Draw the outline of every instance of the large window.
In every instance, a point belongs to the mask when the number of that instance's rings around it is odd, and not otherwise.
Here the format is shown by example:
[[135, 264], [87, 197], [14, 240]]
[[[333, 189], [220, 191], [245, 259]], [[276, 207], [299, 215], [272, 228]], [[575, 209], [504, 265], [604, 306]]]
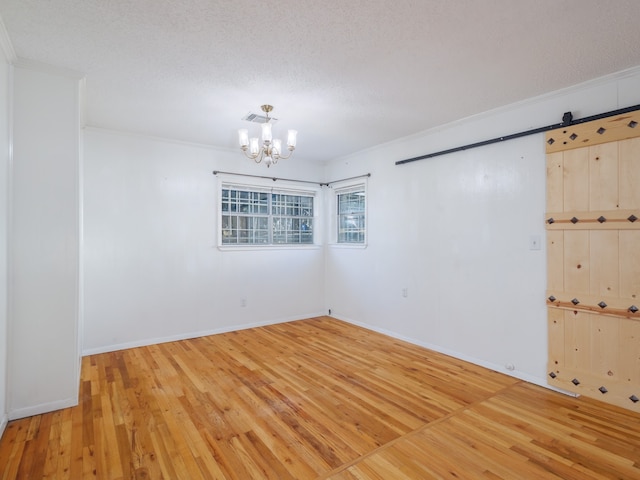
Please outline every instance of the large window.
[[364, 185], [359, 185], [348, 188], [336, 190], [337, 224], [337, 243], [342, 244], [365, 244], [366, 230], [365, 226], [366, 220], [366, 195]]
[[221, 245], [281, 245], [314, 244], [314, 197], [312, 192], [293, 192], [274, 190], [264, 190], [222, 185], [221, 200]]

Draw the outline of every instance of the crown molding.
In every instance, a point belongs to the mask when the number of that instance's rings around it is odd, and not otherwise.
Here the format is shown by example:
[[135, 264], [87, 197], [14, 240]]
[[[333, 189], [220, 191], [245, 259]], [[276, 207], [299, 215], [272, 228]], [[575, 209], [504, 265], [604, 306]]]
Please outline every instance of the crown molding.
[[83, 79], [86, 75], [83, 73], [75, 70], [57, 66], [33, 60], [18, 57], [12, 62], [14, 67], [19, 68], [66, 77], [79, 80]]
[[[428, 129], [360, 150], [344, 156], [328, 160], [325, 164], [336, 161], [343, 161], [359, 158], [364, 155], [378, 151], [382, 148], [391, 148], [398, 145], [402, 145], [412, 141], [418, 141], [430, 135], [467, 125], [472, 122], [486, 120], [498, 115], [503, 114], [523, 108], [531, 107], [549, 100], [583, 92], [593, 88], [640, 75], [640, 65], [591, 79], [536, 96], [528, 98], [495, 108], [428, 128]], [[620, 105], [616, 103], [608, 109], [613, 110], [626, 107], [630, 105]], [[533, 128], [533, 126], [523, 126], [522, 130]], [[548, 123], [554, 123], [551, 118]]]
[[4, 53], [7, 62], [15, 67], [26, 69], [62, 76], [79, 80], [85, 78], [85, 73], [63, 67], [56, 66], [45, 63], [18, 57], [14, 49], [5, 25], [0, 16], [0, 47]]
[[0, 46], [3, 51], [8, 63], [12, 63], [16, 61], [17, 57], [11, 41], [3, 21], [0, 16]]
[[126, 137], [130, 137], [150, 140], [173, 144], [182, 145], [209, 150], [211, 150], [222, 153], [229, 153], [236, 156], [239, 150], [235, 148], [216, 146], [218, 145], [202, 143], [174, 138], [166, 137], [144, 133], [107, 127], [103, 127], [89, 124], [85, 124], [83, 128], [85, 131]]

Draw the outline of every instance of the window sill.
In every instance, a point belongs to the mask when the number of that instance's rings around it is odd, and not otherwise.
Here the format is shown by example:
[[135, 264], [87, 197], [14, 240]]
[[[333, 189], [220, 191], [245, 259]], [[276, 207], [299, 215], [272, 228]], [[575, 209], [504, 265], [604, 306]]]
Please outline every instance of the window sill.
[[329, 244], [330, 249], [331, 248], [344, 249], [364, 249], [368, 248], [366, 243], [362, 244], [358, 244], [338, 243], [333, 243]]
[[323, 245], [311, 244], [296, 245], [294, 244], [288, 244], [286, 245], [218, 245], [217, 248], [221, 251], [251, 251], [294, 250], [319, 250]]

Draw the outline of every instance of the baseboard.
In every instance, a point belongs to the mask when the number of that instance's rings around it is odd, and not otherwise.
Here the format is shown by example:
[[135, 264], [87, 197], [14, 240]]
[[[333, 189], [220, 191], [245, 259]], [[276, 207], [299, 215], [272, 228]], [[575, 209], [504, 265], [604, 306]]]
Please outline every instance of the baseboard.
[[2, 438], [2, 436], [5, 430], [8, 423], [8, 415], [4, 413], [0, 419], [0, 438]]
[[8, 415], [8, 420], [13, 420], [38, 415], [76, 406], [78, 405], [78, 396], [62, 400], [40, 404], [34, 406], [26, 407], [10, 411]]
[[420, 341], [412, 338], [401, 335], [395, 332], [336, 315], [332, 315], [333, 318], [394, 338], [458, 359], [513, 377], [572, 397], [578, 397], [578, 394], [557, 388], [551, 385], [547, 384], [546, 379], [542, 378], [523, 372], [515, 370], [507, 370], [504, 366], [466, 355], [462, 353], [448, 349], [438, 345]]
[[201, 337], [225, 333], [253, 328], [306, 319], [326, 315], [323, 311], [322, 313], [313, 313], [305, 315], [251, 323], [236, 325], [209, 330], [193, 332], [164, 337], [158, 337], [94, 348], [83, 349], [82, 356], [86, 356], [152, 345]]

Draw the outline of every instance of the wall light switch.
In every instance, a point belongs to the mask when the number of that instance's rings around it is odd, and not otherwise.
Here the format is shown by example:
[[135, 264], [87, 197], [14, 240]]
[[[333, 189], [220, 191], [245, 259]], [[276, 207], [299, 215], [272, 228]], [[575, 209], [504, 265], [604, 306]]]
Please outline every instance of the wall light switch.
[[531, 235], [529, 239], [529, 249], [532, 250], [540, 250], [541, 248], [541, 236], [539, 235]]

